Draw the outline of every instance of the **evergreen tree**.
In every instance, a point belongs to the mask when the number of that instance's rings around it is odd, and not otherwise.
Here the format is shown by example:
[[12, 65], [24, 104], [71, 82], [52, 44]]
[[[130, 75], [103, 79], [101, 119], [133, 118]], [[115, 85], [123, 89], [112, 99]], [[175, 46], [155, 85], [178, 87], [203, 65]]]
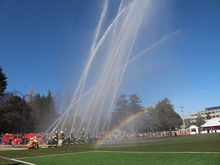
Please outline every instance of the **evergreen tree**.
[[7, 80], [6, 82], [7, 77], [5, 75], [2, 71], [3, 70], [0, 65], [0, 96], [3, 96], [4, 95], [4, 91], [5, 91], [7, 84]]
[[134, 94], [129, 96], [129, 102], [130, 100], [129, 105], [129, 114], [132, 114], [142, 109], [142, 106], [139, 104], [143, 101], [140, 101], [140, 98], [136, 95], [138, 94]]
[[115, 107], [114, 111], [112, 115], [113, 115], [113, 119], [115, 123], [120, 123], [128, 114], [128, 100], [126, 100], [126, 96], [127, 98], [126, 94], [121, 95], [118, 99], [117, 97], [116, 105], [116, 109]]
[[4, 133], [8, 132], [13, 133], [19, 133], [30, 132], [33, 125], [32, 126], [32, 121], [30, 117], [30, 109], [25, 100], [18, 96], [13, 96], [5, 102], [5, 103], [0, 109], [0, 127]]
[[157, 105], [156, 105], [154, 109], [149, 115], [151, 115], [153, 117], [158, 119], [159, 121], [159, 131], [167, 131], [171, 129], [174, 130], [176, 127], [179, 128], [181, 124], [182, 126], [182, 120], [180, 116], [175, 111], [173, 106], [170, 102], [172, 101], [167, 98], [162, 99], [164, 100], [159, 101]]
[[48, 128], [52, 123], [53, 125], [53, 122], [55, 118], [56, 114], [55, 103], [53, 96], [52, 98], [52, 94], [49, 88], [48, 93], [46, 99], [46, 108], [45, 106], [46, 110], [46, 117], [47, 115], [46, 120], [46, 124]]
[[0, 108], [3, 104], [2, 96], [4, 95], [4, 91], [5, 91], [7, 84], [7, 80], [6, 82], [7, 77], [5, 75], [2, 71], [3, 69], [1, 67], [0, 65]]

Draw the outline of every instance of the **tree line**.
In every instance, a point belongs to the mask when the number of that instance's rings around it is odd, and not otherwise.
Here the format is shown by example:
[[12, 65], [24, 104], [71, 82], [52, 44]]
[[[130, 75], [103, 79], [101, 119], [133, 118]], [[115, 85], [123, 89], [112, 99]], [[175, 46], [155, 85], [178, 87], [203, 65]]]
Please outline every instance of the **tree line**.
[[0, 133], [16, 133], [14, 134], [21, 133], [40, 132], [44, 132], [51, 125], [52, 125], [56, 118], [57, 118], [61, 115], [60, 112], [61, 108], [64, 108], [63, 104], [64, 100], [66, 100], [66, 104], [70, 103], [71, 97], [71, 92], [67, 91], [65, 95], [65, 99], [62, 95], [60, 91], [57, 91], [53, 97], [49, 88], [47, 95], [40, 95], [39, 93], [35, 94], [33, 86], [28, 93], [24, 95], [19, 92], [15, 90], [9, 92], [5, 90], [8, 84], [6, 75], [3, 72], [3, 70], [0, 65]]
[[[68, 90], [65, 94], [64, 98], [59, 90], [53, 97], [49, 88], [47, 95], [41, 95], [38, 93], [36, 94], [33, 87], [31, 87], [29, 93], [24, 95], [17, 91], [10, 91], [12, 92], [5, 91], [7, 86], [7, 78], [3, 71], [0, 65], [0, 133], [13, 133], [36, 132], [45, 132], [48, 127], [61, 115], [60, 112], [64, 112], [65, 108], [70, 104], [72, 97], [72, 92]], [[101, 116], [100, 122], [102, 126], [105, 125], [104, 131], [106, 131], [121, 123], [127, 117], [141, 110], [146, 110], [148, 112], [140, 116], [133, 122], [127, 125], [124, 129], [124, 131], [129, 132], [146, 132], [167, 131], [171, 129], [179, 128], [182, 124], [182, 120], [178, 114], [176, 113], [170, 100], [166, 98], [160, 101], [154, 107], [150, 107], [146, 109], [141, 105], [141, 101], [137, 94], [130, 95], [128, 100], [126, 94], [120, 95], [120, 97], [116, 99], [115, 108], [112, 113], [110, 125], [106, 124], [106, 120], [107, 112], [104, 112]], [[96, 125], [96, 122], [91, 124]], [[103, 130], [100, 127], [99, 130]]]
[[140, 133], [147, 132], [152, 132], [165, 131], [174, 130], [180, 128], [183, 122], [180, 116], [175, 111], [173, 106], [168, 98], [165, 98], [157, 103], [154, 107], [143, 108], [140, 103], [141, 103], [141, 101], [137, 94], [130, 95], [128, 101], [126, 98], [126, 94], [122, 94], [116, 101], [116, 107], [113, 112], [112, 114], [111, 125], [112, 128], [116, 125], [121, 123], [124, 119], [138, 111], [142, 111], [146, 112], [144, 113], [131, 123], [127, 124], [123, 129], [123, 131], [128, 132], [142, 132]]
[[57, 114], [56, 110], [55, 109], [55, 103], [50, 90], [48, 90], [48, 92], [47, 96], [42, 95], [42, 96], [39, 94], [35, 94], [31, 96], [27, 100], [23, 97], [16, 95], [19, 93], [15, 92], [8, 92], [5, 96], [5, 97], [0, 98], [3, 103], [1, 107], [0, 108], [0, 126], [1, 130], [0, 131], [4, 133], [9, 133], [40, 132], [45, 131], [46, 128], [50, 126], [53, 122]]

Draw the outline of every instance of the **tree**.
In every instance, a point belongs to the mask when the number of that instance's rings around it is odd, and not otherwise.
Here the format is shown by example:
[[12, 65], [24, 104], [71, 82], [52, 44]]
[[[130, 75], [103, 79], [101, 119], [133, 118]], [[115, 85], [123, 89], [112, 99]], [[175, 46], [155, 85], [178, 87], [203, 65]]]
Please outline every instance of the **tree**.
[[174, 107], [173, 106], [170, 102], [172, 101], [167, 98], [162, 99], [164, 100], [159, 101], [157, 105], [155, 106], [154, 110], [153, 110], [148, 114], [151, 115], [153, 117], [158, 119], [160, 123], [160, 128], [159, 126], [158, 131], [167, 131], [171, 129], [174, 130], [175, 128], [179, 128], [182, 124], [183, 121], [182, 120], [180, 116], [174, 111]]
[[211, 119], [211, 115], [210, 117], [209, 113], [208, 111], [206, 119], [207, 118], [209, 121]]
[[142, 114], [141, 116], [137, 118], [134, 122], [134, 128], [135, 132], [142, 132], [140, 133], [146, 132], [146, 119], [147, 115], [146, 114]]
[[52, 94], [49, 88], [48, 92], [45, 102], [45, 109], [46, 107], [45, 111], [46, 115], [46, 119], [45, 121], [46, 125], [44, 126], [48, 127], [53, 123], [56, 116], [55, 103], [53, 96], [52, 98]]
[[127, 98], [126, 94], [121, 95], [118, 99], [117, 97], [116, 105], [116, 108], [114, 109], [113, 118], [114, 122], [116, 123], [120, 123], [128, 114], [128, 100], [126, 100], [126, 96]]
[[[132, 94], [134, 95], [130, 95], [129, 98], [129, 115], [131, 115], [141, 110], [142, 109], [144, 108], [139, 104], [141, 103], [140, 98], [136, 95], [138, 94]], [[136, 121], [134, 122], [129, 124], [130, 133], [131, 132], [135, 132], [136, 129], [136, 132], [139, 124], [138, 121]]]
[[160, 120], [158, 118], [148, 114], [146, 118], [145, 125], [146, 129], [150, 132], [154, 132], [159, 131], [160, 126], [161, 128]]
[[65, 94], [65, 105], [67, 109], [70, 105], [73, 93], [72, 91], [68, 90], [67, 90]]
[[2, 100], [2, 96], [4, 95], [4, 91], [5, 91], [7, 84], [7, 80], [6, 82], [7, 77], [5, 75], [2, 71], [3, 70], [0, 65], [0, 100], [1, 98], [0, 102], [0, 106], [2, 106], [3, 105]]
[[1, 105], [2, 105], [9, 99], [19, 93], [19, 91], [16, 90], [8, 92], [7, 91], [3, 93], [5, 94], [2, 96], [1, 95], [0, 103], [1, 101]]
[[138, 94], [134, 94], [129, 96], [129, 102], [130, 100], [129, 105], [129, 114], [132, 114], [138, 111], [143, 108], [140, 104], [142, 101], [140, 101], [140, 98], [136, 95]]
[[40, 122], [41, 118], [40, 120], [41, 115], [39, 113], [38, 103], [37, 96], [35, 93], [34, 88], [35, 87], [31, 86], [28, 94], [25, 95], [29, 97], [26, 97], [26, 101], [31, 110], [30, 113], [32, 122], [33, 122], [32, 132], [40, 132], [41, 130], [39, 128], [41, 124], [40, 123]]
[[18, 96], [13, 96], [5, 102], [5, 103], [0, 109], [0, 126], [3, 132], [18, 133], [30, 132], [33, 125], [32, 126], [32, 121], [30, 117], [30, 109], [25, 100]]
[[55, 95], [54, 98], [55, 102], [56, 112], [59, 113], [61, 107], [63, 102], [63, 97], [60, 91], [58, 90]]
[[34, 94], [33, 90], [30, 91], [31, 95], [33, 94], [35, 96], [31, 97], [33, 96], [29, 97], [34, 99], [32, 99], [28, 100], [28, 105], [30, 106], [31, 110], [31, 114], [33, 122], [35, 127], [32, 128], [32, 131], [39, 132], [43, 132], [47, 130], [49, 126], [53, 123], [55, 118], [57, 118], [57, 116], [55, 108], [55, 102], [51, 92], [49, 88], [47, 96], [43, 95], [42, 96], [38, 93], [39, 94]]
[[3, 96], [4, 95], [4, 91], [5, 91], [7, 84], [7, 80], [6, 82], [7, 77], [5, 75], [2, 71], [3, 70], [0, 65], [0, 96]]

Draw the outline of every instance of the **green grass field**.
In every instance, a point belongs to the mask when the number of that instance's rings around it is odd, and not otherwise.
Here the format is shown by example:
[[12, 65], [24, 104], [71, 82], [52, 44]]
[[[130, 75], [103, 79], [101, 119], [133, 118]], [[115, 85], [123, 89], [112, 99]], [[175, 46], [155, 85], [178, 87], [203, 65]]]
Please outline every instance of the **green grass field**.
[[[119, 165], [128, 164], [210, 164], [214, 164], [212, 165], [220, 164], [220, 134], [202, 134], [200, 135], [186, 135], [175, 137], [165, 137], [157, 138], [139, 139], [123, 140], [113, 141], [109, 141], [101, 146], [100, 148], [95, 148], [95, 145], [89, 145], [75, 146], [63, 147], [48, 149], [30, 150], [8, 151], [0, 151], [0, 164], [26, 164], [18, 161], [22, 161], [27, 162], [34, 164], [73, 164], [77, 163], [84, 164], [121, 164]], [[15, 159], [17, 160], [10, 160]]]

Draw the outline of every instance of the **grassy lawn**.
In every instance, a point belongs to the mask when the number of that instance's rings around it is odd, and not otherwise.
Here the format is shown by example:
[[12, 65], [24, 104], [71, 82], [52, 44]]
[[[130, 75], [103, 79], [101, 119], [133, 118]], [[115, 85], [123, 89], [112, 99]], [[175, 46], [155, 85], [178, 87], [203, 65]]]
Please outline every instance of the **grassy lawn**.
[[148, 139], [132, 140], [128, 140], [109, 142], [105, 144], [104, 144], [99, 148], [96, 150], [115, 151], [134, 151], [155, 152], [220, 152], [220, 134], [200, 134], [196, 135], [185, 135], [174, 137], [170, 137], [152, 138]]
[[178, 153], [125, 153], [103, 152], [99, 151], [101, 152], [95, 152], [66, 155], [54, 156], [40, 157], [34, 158], [22, 159], [20, 160], [30, 162], [32, 163], [42, 165], [50, 164], [57, 165], [63, 164], [67, 165], [74, 164], [86, 164], [91, 165], [100, 164], [113, 165], [111, 164], [118, 165], [131, 165], [154, 164], [159, 164], [157, 165], [166, 164], [181, 164], [185, 165], [189, 164], [208, 165], [206, 164], [213, 165], [219, 164], [220, 158], [219, 154], [204, 154], [192, 153], [194, 154]]
[[[203, 134], [199, 135], [186, 135], [175, 137], [148, 138], [144, 139], [119, 140], [117, 141], [109, 141], [101, 146], [100, 148], [95, 148], [95, 145], [89, 145], [75, 146], [63, 147], [48, 149], [31, 150], [9, 151], [0, 151], [0, 156], [11, 158], [17, 158], [61, 154], [82, 152], [89, 151], [96, 151], [96, 152], [80, 153], [76, 154], [58, 155], [54, 156], [40, 157], [24, 159], [18, 159], [20, 160], [29, 162], [30, 161], [36, 164], [70, 164], [74, 163], [89, 164], [146, 164], [147, 161], [150, 164], [172, 164], [194, 164], [219, 164], [216, 162], [220, 162], [220, 153], [137, 153], [103, 152], [97, 152], [99, 151], [116, 151], [139, 152], [220, 152], [220, 134]], [[0, 164], [22, 164], [17, 162], [12, 163], [12, 161], [0, 158]]]

